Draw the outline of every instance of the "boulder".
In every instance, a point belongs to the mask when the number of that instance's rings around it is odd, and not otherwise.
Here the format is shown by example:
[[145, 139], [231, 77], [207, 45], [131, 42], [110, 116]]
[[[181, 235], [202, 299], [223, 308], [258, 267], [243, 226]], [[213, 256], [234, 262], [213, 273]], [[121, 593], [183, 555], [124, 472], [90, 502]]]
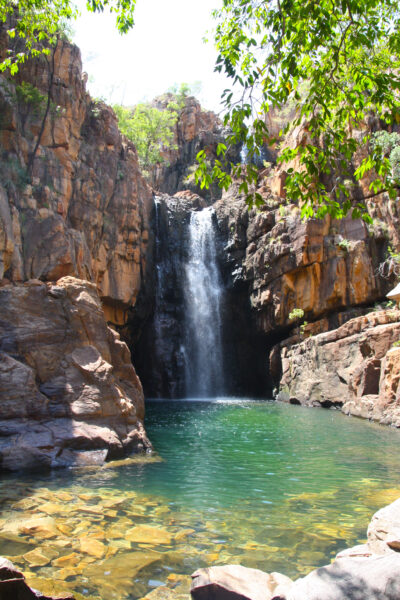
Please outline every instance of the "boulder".
[[400, 427], [400, 348], [392, 346], [400, 337], [400, 312], [396, 310], [381, 310], [351, 319], [336, 329], [309, 337], [300, 342], [294, 338], [288, 340], [275, 347], [271, 353], [271, 360], [276, 372], [281, 371], [278, 399], [285, 401], [311, 406], [336, 406], [341, 408], [344, 413], [377, 421], [381, 423]]
[[225, 566], [216, 566], [197, 570], [192, 576], [191, 595], [194, 600], [268, 600], [277, 599], [284, 596], [290, 589], [293, 583], [288, 577], [279, 573], [265, 573], [257, 569], [247, 568], [240, 565], [227, 565]]
[[52, 597], [43, 595], [39, 592], [33, 589], [28, 586], [22, 573], [18, 571], [10, 561], [0, 556], [0, 600], [74, 600], [73, 595]]
[[285, 600], [398, 600], [400, 596], [400, 555], [393, 553], [391, 555], [385, 556], [357, 557], [337, 559], [333, 564], [315, 570], [305, 577], [295, 581]]
[[98, 465], [111, 458], [120, 457], [131, 451], [142, 450], [150, 447], [143, 428], [144, 402], [142, 387], [131, 362], [128, 348], [119, 338], [118, 334], [107, 326], [95, 284], [65, 276], [55, 284], [25, 285], [7, 285], [0, 289], [0, 469], [11, 470], [74, 466]]
[[399, 499], [375, 513], [372, 518], [368, 528], [368, 546], [375, 554], [388, 554], [394, 551], [400, 551], [400, 497]]

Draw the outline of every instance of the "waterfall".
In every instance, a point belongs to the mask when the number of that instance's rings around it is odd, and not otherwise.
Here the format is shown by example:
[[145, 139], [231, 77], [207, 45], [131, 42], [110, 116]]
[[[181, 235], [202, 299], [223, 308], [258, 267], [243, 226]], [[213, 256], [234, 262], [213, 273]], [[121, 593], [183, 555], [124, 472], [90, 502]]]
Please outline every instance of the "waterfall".
[[190, 220], [188, 258], [185, 268], [185, 338], [186, 392], [188, 396], [197, 397], [210, 397], [224, 394], [224, 376], [221, 329], [221, 316], [222, 286], [217, 261], [213, 222], [214, 210], [210, 207], [197, 212], [192, 212]]
[[155, 258], [156, 274], [155, 297], [154, 329], [156, 353], [159, 355], [163, 339], [162, 324], [162, 314], [161, 310], [165, 284], [165, 272], [164, 263], [162, 259], [161, 235], [160, 216], [160, 199], [156, 196], [154, 199], [155, 221]]

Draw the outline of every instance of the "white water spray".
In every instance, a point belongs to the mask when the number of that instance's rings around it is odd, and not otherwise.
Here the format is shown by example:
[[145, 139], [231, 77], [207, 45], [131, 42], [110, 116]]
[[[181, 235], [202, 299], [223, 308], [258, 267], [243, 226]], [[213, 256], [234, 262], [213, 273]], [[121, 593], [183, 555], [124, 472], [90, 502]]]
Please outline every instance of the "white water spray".
[[216, 249], [213, 221], [214, 210], [210, 207], [201, 211], [192, 213], [189, 228], [189, 250], [188, 261], [185, 267], [186, 283], [185, 289], [186, 319], [185, 351], [186, 357], [186, 391], [188, 396], [207, 397], [222, 395], [224, 391], [224, 375], [222, 345], [221, 316], [221, 307], [223, 291], [217, 262]]

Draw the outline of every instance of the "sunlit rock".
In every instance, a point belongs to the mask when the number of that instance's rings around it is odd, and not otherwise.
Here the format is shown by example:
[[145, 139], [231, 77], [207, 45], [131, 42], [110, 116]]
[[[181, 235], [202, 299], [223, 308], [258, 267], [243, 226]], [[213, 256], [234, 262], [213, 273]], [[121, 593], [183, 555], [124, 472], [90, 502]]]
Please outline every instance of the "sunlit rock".
[[139, 525], [125, 532], [125, 538], [131, 542], [153, 545], [161, 544], [170, 545], [172, 542], [172, 534], [166, 530], [161, 528], [151, 526], [143, 525]]
[[102, 558], [105, 554], [106, 550], [106, 546], [99, 540], [90, 537], [80, 538], [80, 547], [81, 551], [97, 558]]

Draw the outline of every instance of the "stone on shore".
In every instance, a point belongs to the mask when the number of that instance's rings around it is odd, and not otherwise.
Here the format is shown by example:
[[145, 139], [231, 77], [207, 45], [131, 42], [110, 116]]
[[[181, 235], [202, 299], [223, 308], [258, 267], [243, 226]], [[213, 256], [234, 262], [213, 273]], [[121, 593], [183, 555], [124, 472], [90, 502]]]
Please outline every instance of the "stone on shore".
[[400, 498], [389, 505], [384, 507], [374, 514], [368, 528], [368, 545], [374, 554], [384, 554], [400, 550]]
[[15, 568], [12, 562], [0, 556], [0, 600], [74, 600], [74, 597], [70, 595], [66, 596], [58, 596], [55, 598], [52, 596], [46, 596], [28, 586], [22, 573]]
[[257, 569], [247, 568], [240, 565], [227, 565], [225, 566], [216, 566], [197, 570], [192, 576], [191, 596], [195, 600], [271, 600], [274, 598], [278, 598], [283, 594], [287, 593], [293, 584], [292, 580], [285, 576], [279, 573], [265, 573]]
[[356, 557], [339, 559], [330, 565], [315, 570], [305, 577], [295, 581], [288, 595], [283, 597], [286, 600], [400, 600], [400, 555], [393, 553], [386, 556]]

